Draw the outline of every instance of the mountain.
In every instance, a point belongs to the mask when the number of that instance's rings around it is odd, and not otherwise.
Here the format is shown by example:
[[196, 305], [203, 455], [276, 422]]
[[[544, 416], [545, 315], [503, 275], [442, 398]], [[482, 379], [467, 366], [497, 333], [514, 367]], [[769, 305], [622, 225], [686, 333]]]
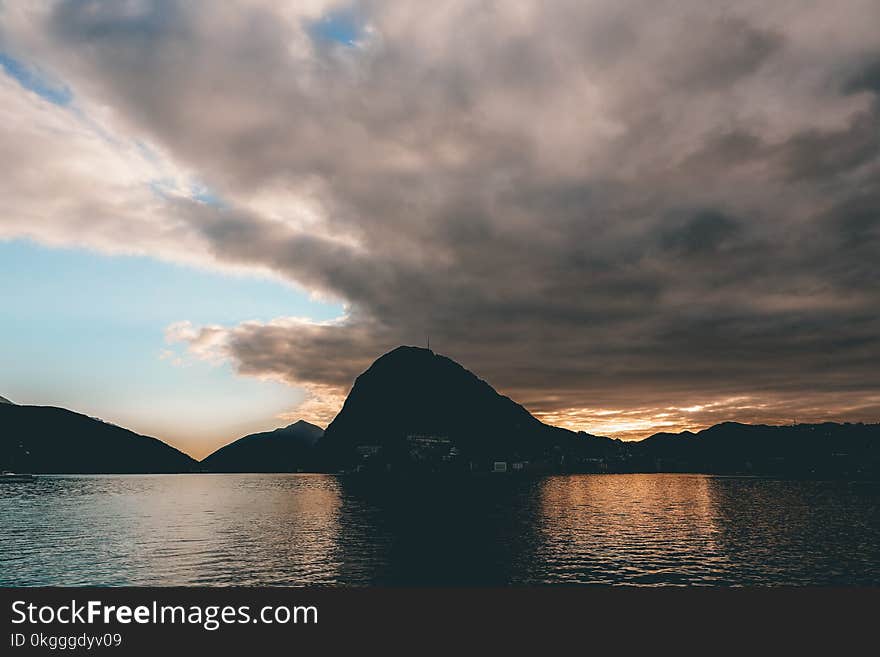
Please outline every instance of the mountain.
[[0, 405], [0, 470], [40, 473], [155, 473], [188, 472], [196, 468], [194, 459], [157, 439], [137, 434], [117, 426], [61, 408], [36, 406], [22, 406], [5, 403]]
[[453, 360], [423, 348], [400, 347], [378, 358], [355, 382], [340, 412], [326, 430], [301, 420], [282, 429], [245, 436], [217, 450], [199, 463], [161, 441], [62, 408], [15, 405], [0, 396], [0, 470], [43, 473], [128, 473], [210, 471], [215, 472], [268, 472], [357, 470], [408, 471], [519, 469], [545, 472], [689, 472], [835, 478], [880, 478], [880, 424], [823, 423], [788, 426], [748, 425], [728, 421], [697, 432], [659, 433], [638, 442], [625, 442], [549, 426]]
[[842, 423], [799, 424], [788, 426], [751, 425], [733, 422], [725, 422], [695, 433], [657, 434], [629, 446], [633, 466], [645, 471], [684, 471], [726, 474], [741, 473], [831, 477], [848, 476], [861, 477], [880, 473], [880, 424]]
[[380, 454], [385, 464], [440, 459], [474, 463], [481, 469], [496, 461], [558, 461], [563, 453], [572, 458], [587, 458], [617, 451], [621, 442], [549, 426], [541, 422], [520, 405], [495, 391], [490, 385], [454, 361], [424, 348], [402, 346], [382, 356], [357, 378], [340, 412], [327, 429], [319, 445], [324, 457], [333, 463], [349, 465], [359, 463], [366, 457]]
[[241, 438], [219, 449], [201, 461], [199, 468], [213, 472], [289, 472], [314, 468], [314, 447], [325, 432], [322, 428], [301, 420], [286, 427], [267, 432], [252, 434]]

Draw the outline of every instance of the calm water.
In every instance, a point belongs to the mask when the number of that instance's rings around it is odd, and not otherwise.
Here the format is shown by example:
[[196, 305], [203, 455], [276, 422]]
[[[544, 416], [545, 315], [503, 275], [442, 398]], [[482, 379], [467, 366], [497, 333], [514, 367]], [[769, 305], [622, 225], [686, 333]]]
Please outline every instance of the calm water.
[[880, 584], [880, 484], [785, 481], [685, 475], [609, 475], [560, 476], [534, 480], [503, 476], [404, 485], [318, 475], [158, 475], [136, 476], [41, 477], [31, 482], [0, 484], [0, 585], [292, 585], [315, 584], [357, 585], [606, 583], [640, 585], [681, 585]]

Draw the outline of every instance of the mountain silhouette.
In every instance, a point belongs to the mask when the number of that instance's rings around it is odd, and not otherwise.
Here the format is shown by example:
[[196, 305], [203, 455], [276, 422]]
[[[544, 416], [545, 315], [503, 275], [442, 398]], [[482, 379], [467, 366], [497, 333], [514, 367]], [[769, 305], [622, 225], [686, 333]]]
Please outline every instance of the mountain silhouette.
[[331, 462], [347, 464], [357, 461], [358, 452], [383, 450], [385, 461], [407, 460], [407, 454], [434, 444], [445, 445], [447, 440], [463, 460], [484, 463], [495, 460], [553, 460], [562, 451], [582, 457], [619, 450], [619, 441], [577, 433], [544, 424], [517, 403], [495, 391], [490, 385], [454, 361], [424, 348], [401, 346], [382, 356], [357, 378], [340, 412], [329, 426], [320, 442], [320, 448]]
[[880, 477], [880, 424], [827, 423], [774, 426], [725, 422], [697, 432], [659, 433], [637, 442], [627, 442], [549, 426], [453, 360], [423, 348], [399, 347], [382, 356], [357, 378], [341, 410], [325, 431], [302, 420], [281, 429], [245, 436], [215, 451], [200, 463], [161, 441], [62, 408], [16, 405], [0, 396], [0, 470], [42, 473], [129, 473], [209, 471], [216, 472], [268, 472], [362, 470], [494, 470], [507, 468], [541, 472], [686, 472], [865, 479]]
[[725, 422], [695, 433], [685, 432], [678, 434], [659, 433], [633, 444], [628, 448], [633, 466], [642, 471], [682, 471], [726, 474], [743, 473], [833, 477], [846, 476], [863, 477], [880, 473], [880, 424], [838, 423], [800, 424], [785, 426], [751, 425], [734, 422]]
[[247, 435], [217, 450], [200, 462], [200, 469], [215, 472], [290, 472], [315, 468], [315, 445], [324, 434], [324, 430], [313, 424], [300, 420], [291, 425], [271, 431]]
[[157, 439], [137, 434], [109, 423], [61, 408], [36, 406], [25, 406], [3, 403], [0, 407], [0, 470], [37, 473], [167, 473], [192, 471], [196, 465], [194, 459]]

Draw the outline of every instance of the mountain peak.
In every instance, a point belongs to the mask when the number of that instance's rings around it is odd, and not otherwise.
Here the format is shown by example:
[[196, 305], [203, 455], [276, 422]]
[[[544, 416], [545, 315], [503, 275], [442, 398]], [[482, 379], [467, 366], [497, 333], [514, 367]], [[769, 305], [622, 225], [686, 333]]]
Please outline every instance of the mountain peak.
[[311, 423], [302, 419], [300, 419], [295, 422], [284, 427], [284, 429], [312, 429], [316, 430], [323, 431], [323, 429], [317, 425]]
[[382, 362], [417, 361], [424, 361], [434, 357], [440, 357], [431, 350], [423, 347], [404, 345], [397, 347], [377, 358], [374, 364]]
[[311, 462], [311, 451], [325, 431], [320, 427], [301, 419], [290, 425], [261, 433], [250, 434], [220, 448], [201, 461], [202, 468], [217, 472], [286, 472], [308, 467]]
[[436, 375], [443, 370], [453, 376], [459, 377], [463, 375], [474, 380], [479, 380], [474, 374], [449, 357], [437, 353], [424, 347], [408, 346], [403, 345], [395, 348], [376, 359], [369, 368], [358, 377], [355, 382], [365, 377], [382, 376], [396, 377], [427, 374], [431, 373]]
[[434, 352], [428, 348], [410, 345], [400, 345], [379, 357], [380, 358], [397, 353], [416, 353], [433, 354]]
[[321, 443], [322, 447], [339, 455], [374, 449], [385, 449], [387, 454], [406, 454], [415, 441], [438, 441], [451, 444], [465, 457], [484, 460], [491, 457], [515, 457], [526, 460], [544, 456], [562, 443], [574, 441], [580, 444], [588, 442], [572, 432], [547, 426], [530, 414], [526, 409], [495, 390], [485, 381], [452, 359], [422, 347], [400, 346], [381, 356], [357, 378], [340, 412], [329, 426]]
[[283, 428], [276, 429], [273, 433], [279, 433], [288, 435], [292, 438], [310, 445], [314, 445], [324, 435], [324, 429], [316, 425], [301, 419]]

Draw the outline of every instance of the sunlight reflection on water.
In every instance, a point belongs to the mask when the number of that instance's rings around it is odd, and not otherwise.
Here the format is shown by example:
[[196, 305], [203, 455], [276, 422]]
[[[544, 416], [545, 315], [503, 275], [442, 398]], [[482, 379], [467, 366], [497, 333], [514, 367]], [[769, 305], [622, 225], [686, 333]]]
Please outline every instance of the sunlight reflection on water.
[[787, 481], [684, 475], [579, 475], [530, 479], [505, 476], [414, 482], [374, 481], [325, 475], [157, 475], [44, 477], [0, 486], [0, 585], [414, 585], [486, 585], [572, 583], [649, 585], [826, 584], [880, 584], [880, 485], [871, 483]]

